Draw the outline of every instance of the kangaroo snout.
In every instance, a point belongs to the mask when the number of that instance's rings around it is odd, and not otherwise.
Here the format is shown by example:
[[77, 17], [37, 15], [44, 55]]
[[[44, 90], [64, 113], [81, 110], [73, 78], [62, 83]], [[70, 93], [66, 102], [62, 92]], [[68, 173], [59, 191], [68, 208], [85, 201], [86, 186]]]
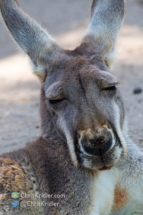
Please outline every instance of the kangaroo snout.
[[90, 130], [89, 130], [82, 132], [81, 133], [79, 141], [80, 146], [82, 149], [82, 151], [90, 155], [101, 156], [103, 155], [111, 149], [113, 144], [113, 139], [111, 131], [109, 130], [105, 127], [99, 129], [97, 129], [93, 132]]
[[[108, 141], [104, 140], [104, 138], [102, 137], [91, 141], [91, 148], [85, 146], [85, 145], [83, 146], [86, 152], [92, 155], [101, 156], [103, 155], [111, 149], [112, 143], [113, 143], [111, 134], [109, 134], [109, 139]], [[97, 146], [96, 147], [96, 143], [101, 143], [101, 145]]]
[[93, 130], [89, 129], [88, 130], [79, 132], [79, 140], [78, 138], [79, 149], [80, 153], [79, 153], [81, 164], [85, 167], [89, 169], [93, 169], [101, 171], [101, 170], [105, 170], [109, 169], [115, 165], [120, 158], [122, 154], [122, 150], [123, 150], [113, 131], [111, 127], [105, 125], [101, 127], [97, 127], [97, 128]]

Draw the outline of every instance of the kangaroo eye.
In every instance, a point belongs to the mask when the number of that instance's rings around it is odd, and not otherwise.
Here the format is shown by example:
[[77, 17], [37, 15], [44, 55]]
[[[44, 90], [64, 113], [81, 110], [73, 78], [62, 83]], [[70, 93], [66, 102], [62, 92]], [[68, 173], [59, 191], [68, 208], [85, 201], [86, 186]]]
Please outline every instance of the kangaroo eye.
[[59, 103], [63, 101], [63, 99], [58, 99], [54, 100], [49, 100], [50, 105], [51, 104], [55, 104]]
[[111, 87], [106, 88], [103, 90], [112, 91], [116, 91], [117, 88], [115, 86], [111, 86]]

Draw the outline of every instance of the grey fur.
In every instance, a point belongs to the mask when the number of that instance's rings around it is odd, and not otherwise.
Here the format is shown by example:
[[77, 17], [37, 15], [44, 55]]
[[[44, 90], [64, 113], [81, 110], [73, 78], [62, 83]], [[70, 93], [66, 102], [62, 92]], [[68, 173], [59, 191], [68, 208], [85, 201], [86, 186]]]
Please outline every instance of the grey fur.
[[106, 62], [106, 63], [110, 68], [115, 59], [115, 47], [118, 34], [123, 19], [124, 11], [124, 1], [118, 0], [107, 0], [109, 1], [103, 0], [94, 0], [93, 3], [92, 7], [92, 11], [91, 22], [89, 26], [86, 34], [83, 40], [83, 43], [88, 43], [88, 47], [90, 42], [91, 48], [97, 51]]
[[44, 29], [36, 22], [31, 18], [21, 9], [20, 8], [14, 0], [4, 0], [6, 1], [1, 1], [1, 11], [6, 24], [9, 30], [14, 38], [21, 47], [30, 57], [35, 65], [36, 66], [37, 66], [43, 62], [45, 58], [50, 60], [51, 59], [52, 59], [54, 53], [59, 49], [60, 49], [56, 42], [52, 39], [45, 29]]

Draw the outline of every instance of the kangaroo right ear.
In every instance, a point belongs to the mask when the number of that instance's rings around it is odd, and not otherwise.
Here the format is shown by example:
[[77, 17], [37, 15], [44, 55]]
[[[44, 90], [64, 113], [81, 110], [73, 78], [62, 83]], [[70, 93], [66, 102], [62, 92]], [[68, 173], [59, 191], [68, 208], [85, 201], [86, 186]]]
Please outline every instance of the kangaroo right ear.
[[49, 64], [53, 56], [56, 52], [61, 50], [59, 46], [57, 44], [43, 28], [30, 17], [25, 13], [23, 11], [18, 5], [18, 4], [17, 0], [0, 0], [0, 7], [2, 15], [7, 26], [12, 35], [17, 42], [21, 47], [29, 56], [34, 64], [36, 76], [37, 74], [43, 82], [45, 78], [45, 74], [42, 62], [44, 62], [45, 57]]
[[86, 33], [84, 37], [81, 45], [88, 54], [96, 54], [100, 59], [105, 61], [105, 62], [109, 68], [111, 67], [115, 57], [115, 49], [117, 37], [120, 29], [123, 18], [124, 12], [124, 0], [93, 0], [91, 12], [91, 21]]

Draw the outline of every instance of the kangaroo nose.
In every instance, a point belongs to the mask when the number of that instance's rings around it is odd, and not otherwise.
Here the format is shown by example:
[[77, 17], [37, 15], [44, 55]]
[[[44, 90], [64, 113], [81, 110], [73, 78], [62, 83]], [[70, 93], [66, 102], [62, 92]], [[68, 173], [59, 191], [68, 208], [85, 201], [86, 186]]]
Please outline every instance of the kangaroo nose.
[[110, 147], [111, 148], [113, 140], [112, 142], [112, 136], [110, 133], [108, 140], [105, 141], [103, 137], [101, 137], [97, 139], [90, 141], [90, 146], [88, 143], [88, 147], [86, 144], [83, 144], [83, 147], [86, 153], [93, 155], [100, 156], [104, 155], [108, 150], [109, 152]]

